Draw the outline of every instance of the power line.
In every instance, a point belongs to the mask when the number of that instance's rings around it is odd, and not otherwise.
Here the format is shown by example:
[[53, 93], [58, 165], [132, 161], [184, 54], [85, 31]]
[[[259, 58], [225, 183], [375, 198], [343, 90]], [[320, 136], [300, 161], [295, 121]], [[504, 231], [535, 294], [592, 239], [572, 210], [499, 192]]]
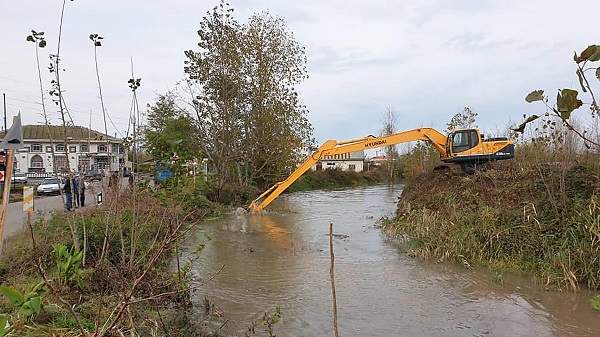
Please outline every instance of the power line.
[[[115, 124], [129, 127], [131, 123], [131, 119], [116, 116], [112, 116], [108, 113], [108, 109], [106, 109], [106, 115], [110, 123], [117, 133], [123, 137], [124, 136], [120, 129], [122, 129]], [[42, 104], [35, 101], [30, 101], [23, 99], [15, 98], [11, 97], [11, 100], [35, 106], [26, 106], [7, 102], [6, 104], [12, 107], [25, 109], [35, 111], [39, 113]], [[29, 82], [2, 76], [0, 76], [1, 79], [23, 84], [34, 87], [39, 87], [39, 84]], [[37, 94], [28, 93], [30, 92], [4, 88], [0, 88], [0, 89], [18, 94], [20, 96], [37, 97]], [[87, 119], [88, 112], [79, 110], [67, 109], [67, 113], [71, 119], [72, 122], [73, 118], [71, 114], [77, 116], [86, 116]], [[85, 94], [69, 91], [71, 90], [65, 90], [64, 92], [67, 96], [72, 95], [89, 98], [91, 94]], [[72, 99], [69, 99], [69, 105], [85, 108], [89, 108], [89, 104], [85, 105], [76, 103], [72, 103]], [[112, 105], [120, 104], [113, 100], [109, 99], [105, 100]], [[90, 120], [101, 123], [104, 120], [94, 119], [90, 115]], [[43, 87], [42, 90], [48, 92], [49, 89]]]
[[[67, 96], [72, 95], [90, 98], [90, 95], [94, 95], [94, 99], [100, 98], [96, 94], [82, 93], [67, 89], [62, 93]], [[0, 89], [3, 91], [8, 91], [28, 96], [38, 97], [40, 95], [27, 92], [28, 91], [23, 91], [11, 89], [2, 86]], [[33, 86], [35, 86], [39, 88], [39, 84], [35, 84], [14, 79], [4, 77], [0, 76], [1, 79], [4, 79]], [[120, 103], [113, 99], [109, 98], [104, 100], [108, 103], [115, 104]], [[48, 93], [49, 89], [44, 86], [43, 90]], [[75, 103], [69, 103], [73, 105]], [[79, 105], [77, 106], [86, 107]], [[52, 86], [47, 86], [50, 87]]]
[[[16, 107], [31, 110], [38, 111], [42, 108], [38, 107], [24, 106], [7, 102], [7, 105], [14, 107]], [[87, 115], [90, 113], [79, 110], [69, 109], [69, 111], [75, 113], [79, 115]], [[18, 101], [29, 104], [33, 104], [41, 106], [41, 104], [37, 102], [29, 102], [21, 100], [16, 100]], [[117, 120], [125, 121], [129, 119], [127, 118], [115, 116], [113, 117], [116, 121]], [[13, 99], [11, 100], [15, 100], [17, 99]]]

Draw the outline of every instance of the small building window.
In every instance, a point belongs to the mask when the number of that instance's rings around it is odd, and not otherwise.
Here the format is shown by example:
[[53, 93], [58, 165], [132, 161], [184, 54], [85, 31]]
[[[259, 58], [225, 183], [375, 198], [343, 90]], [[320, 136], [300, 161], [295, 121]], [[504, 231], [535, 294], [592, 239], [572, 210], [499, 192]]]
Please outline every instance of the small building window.
[[52, 151], [52, 147], [50, 146], [46, 146], [46, 153], [51, 153]]
[[71, 145], [70, 147], [69, 145], [69, 152], [74, 153], [76, 152], [76, 147], [75, 145]]
[[31, 152], [42, 152], [42, 145], [40, 144], [32, 144], [31, 147]]
[[30, 167], [33, 168], [43, 168], [43, 159], [41, 156], [37, 155], [36, 155], [31, 158]]
[[354, 164], [349, 164], [349, 170], [352, 171], [356, 171], [356, 165]]
[[108, 163], [109, 158], [105, 157], [100, 157], [95, 159], [95, 165], [96, 169], [102, 170], [100, 169], [105, 169], [105, 170], [109, 168], [109, 161]]
[[105, 144], [102, 144], [98, 145], [98, 152], [107, 152], [107, 146]]
[[63, 144], [56, 144], [55, 146], [55, 150], [58, 152], [65, 152], [65, 145]]
[[89, 152], [89, 146], [87, 144], [84, 144], [80, 145], [80, 152]]
[[113, 153], [117, 153], [118, 151], [118, 145], [116, 144], [111, 144], [111, 152]]
[[54, 165], [55, 169], [59, 172], [64, 173], [69, 172], [67, 171], [68, 163], [68, 159], [66, 155], [57, 155], [55, 156], [54, 157]]

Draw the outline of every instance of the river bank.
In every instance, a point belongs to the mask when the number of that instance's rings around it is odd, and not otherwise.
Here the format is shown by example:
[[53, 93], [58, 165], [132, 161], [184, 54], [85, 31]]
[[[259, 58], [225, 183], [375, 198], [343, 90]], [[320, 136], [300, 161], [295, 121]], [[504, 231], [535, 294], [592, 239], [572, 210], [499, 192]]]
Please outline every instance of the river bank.
[[[530, 335], [593, 336], [600, 328], [588, 301], [590, 294], [583, 290], [569, 298], [513, 279], [509, 274], [481, 271], [477, 265], [494, 266], [463, 255], [440, 255], [459, 264], [442, 265], [411, 258], [420, 255], [413, 245], [410, 254], [399, 253], [395, 242], [389, 241], [375, 225], [380, 217], [399, 220], [414, 219], [446, 234], [431, 224], [438, 219], [431, 210], [419, 212], [421, 206], [436, 207], [454, 216], [467, 215], [471, 226], [489, 230], [484, 245], [506, 237], [515, 239], [512, 227], [488, 227], [483, 220], [520, 213], [524, 204], [508, 202], [518, 194], [535, 196], [539, 188], [552, 186], [549, 181], [530, 190], [520, 176], [509, 170], [495, 170], [468, 176], [446, 171], [423, 177], [403, 193], [399, 203], [400, 189], [386, 185], [310, 191], [283, 195], [263, 214], [236, 216], [232, 214], [210, 221], [196, 222], [182, 206], [208, 202], [199, 190], [187, 188], [131, 191], [106, 198], [106, 207], [75, 213], [62, 213], [48, 220], [34, 223], [32, 237], [28, 231], [12, 242], [0, 265], [0, 279], [4, 286], [23, 294], [41, 282], [45, 291], [35, 291], [32, 296], [51, 308], [33, 314], [3, 295], [0, 306], [20, 336], [35, 336], [52, 334], [75, 335], [102, 333], [106, 336], [134, 331], [138, 334], [167, 333], [172, 336], [205, 335], [242, 335], [250, 326], [260, 335], [264, 333], [263, 316], [281, 307], [282, 319], [274, 328], [285, 335], [321, 336], [331, 331], [329, 264], [327, 228], [330, 221], [334, 223], [338, 293], [342, 331], [347, 335], [392, 335], [401, 330], [410, 335], [448, 336], [453, 335], [526, 336]], [[66, 250], [60, 258], [55, 245], [73, 246], [73, 224], [86, 254], [85, 261], [65, 269], [69, 257], [77, 259], [75, 251]], [[458, 231], [446, 223], [455, 240], [443, 238], [468, 250], [478, 232]], [[567, 186], [575, 187], [590, 180], [584, 168], [573, 168]], [[541, 205], [525, 214], [535, 226], [543, 218]], [[203, 219], [210, 209], [198, 209], [197, 219]], [[407, 303], [406, 310], [398, 310], [398, 303]], [[515, 312], [520, 323], [513, 327]], [[515, 271], [506, 263], [501, 268]], [[425, 247], [434, 252], [431, 241]], [[496, 202], [494, 208], [483, 201]], [[572, 305], [562, 309], [566, 300]], [[449, 218], [456, 223], [463, 218]]]
[[382, 225], [385, 231], [396, 236], [409, 236], [405, 247], [412, 255], [430, 259], [454, 261], [465, 265], [490, 267], [501, 272], [508, 271], [533, 275], [541, 283], [552, 289], [568, 289], [576, 291], [581, 287], [600, 289], [600, 262], [598, 255], [600, 244], [600, 173], [597, 166], [581, 164], [547, 164], [527, 166], [519, 162], [470, 175], [454, 171], [435, 171], [420, 176], [407, 186], [400, 199], [396, 218]]
[[[105, 191], [101, 207], [90, 206], [71, 212], [57, 211], [37, 218], [19, 234], [14, 235], [6, 242], [0, 262], [0, 292], [1, 319], [10, 323], [0, 334], [12, 329], [11, 335], [28, 336], [114, 336], [132, 332], [137, 335], [151, 335], [161, 331], [176, 336], [185, 336], [180, 332], [188, 329], [186, 311], [189, 306], [189, 293], [193, 287], [185, 270], [185, 261], [173, 268], [169, 261], [179, 261], [177, 250], [187, 232], [196, 224], [193, 214], [151, 189], [124, 188]], [[197, 210], [197, 220], [209, 211]]]

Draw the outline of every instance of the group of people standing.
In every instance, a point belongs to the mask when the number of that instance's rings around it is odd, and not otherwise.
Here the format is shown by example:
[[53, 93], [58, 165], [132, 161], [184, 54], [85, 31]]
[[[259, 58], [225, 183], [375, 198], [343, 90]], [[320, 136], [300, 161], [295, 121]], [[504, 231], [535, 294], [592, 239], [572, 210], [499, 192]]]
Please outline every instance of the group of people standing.
[[66, 210], [71, 211], [75, 207], [85, 207], [85, 184], [84, 177], [81, 173], [79, 176], [74, 176], [71, 174], [67, 178], [63, 188], [66, 200]]

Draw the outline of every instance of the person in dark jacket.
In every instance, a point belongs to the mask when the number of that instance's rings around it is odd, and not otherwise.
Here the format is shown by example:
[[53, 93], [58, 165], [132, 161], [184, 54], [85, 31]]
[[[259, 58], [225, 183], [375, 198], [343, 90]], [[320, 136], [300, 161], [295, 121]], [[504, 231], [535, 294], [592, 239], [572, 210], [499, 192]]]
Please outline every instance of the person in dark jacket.
[[68, 176], [65, 182], [63, 189], [65, 196], [66, 200], [66, 204], [65, 206], [67, 211], [71, 211], [72, 209], [72, 193], [73, 187], [72, 180], [71, 176]]
[[79, 183], [78, 179], [74, 177], [74, 178], [71, 179], [72, 183], [72, 195], [73, 193], [72, 202], [74, 207], [77, 207], [79, 203]]
[[79, 196], [79, 205], [80, 207], [84, 207], [85, 205], [85, 191], [86, 187], [85, 186], [84, 175], [82, 174], [76, 179], [78, 180]]

